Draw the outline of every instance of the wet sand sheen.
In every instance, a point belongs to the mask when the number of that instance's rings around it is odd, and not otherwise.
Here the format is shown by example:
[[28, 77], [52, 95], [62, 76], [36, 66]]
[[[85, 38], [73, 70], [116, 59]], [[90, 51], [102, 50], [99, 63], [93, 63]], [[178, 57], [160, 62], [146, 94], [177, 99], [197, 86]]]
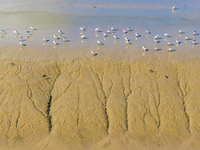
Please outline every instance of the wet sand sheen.
[[98, 57], [51, 60], [5, 59], [1, 59], [0, 72], [1, 84], [0, 99], [0, 137], [1, 135], [0, 146], [2, 150], [8, 148], [13, 149], [21, 148], [46, 149], [132, 149], [192, 149], [196, 149], [200, 147], [199, 142], [199, 129], [200, 123], [198, 117], [200, 113], [199, 108], [199, 96], [200, 88], [199, 86], [200, 62], [199, 58], [185, 59], [179, 61], [167, 58], [154, 58], [150, 57], [136, 58], [130, 61], [126, 61], [122, 59], [101, 58], [97, 59]]

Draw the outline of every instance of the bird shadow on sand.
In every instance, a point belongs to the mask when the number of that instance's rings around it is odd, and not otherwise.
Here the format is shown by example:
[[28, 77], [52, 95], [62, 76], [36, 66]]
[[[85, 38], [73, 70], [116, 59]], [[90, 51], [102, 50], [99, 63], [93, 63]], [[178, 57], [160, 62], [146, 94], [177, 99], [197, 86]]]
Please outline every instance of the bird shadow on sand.
[[168, 52], [175, 52], [177, 50], [171, 50]]
[[26, 46], [26, 44], [21, 45], [24, 46]]
[[70, 42], [70, 40], [66, 40], [65, 42]]
[[114, 29], [111, 31], [115, 32], [113, 31], [118, 31], [120, 29]]
[[49, 42], [49, 40], [46, 40], [46, 42]]
[[183, 32], [177, 34], [181, 34], [179, 35], [185, 34], [184, 30]]
[[155, 51], [161, 51], [163, 49], [158, 49]]

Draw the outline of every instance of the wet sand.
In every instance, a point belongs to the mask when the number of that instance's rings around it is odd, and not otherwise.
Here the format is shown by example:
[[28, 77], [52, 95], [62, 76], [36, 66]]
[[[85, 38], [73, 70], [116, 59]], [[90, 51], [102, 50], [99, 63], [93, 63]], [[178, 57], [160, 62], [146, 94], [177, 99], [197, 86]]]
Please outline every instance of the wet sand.
[[[137, 149], [182, 149], [200, 149], [200, 122], [199, 118], [200, 112], [199, 108], [200, 104], [199, 100], [200, 86], [200, 61], [199, 57], [191, 54], [191, 51], [176, 51], [169, 54], [167, 51], [160, 51], [157, 56], [151, 50], [143, 56], [141, 51], [136, 50], [131, 53], [125, 54], [118, 57], [112, 51], [109, 53], [103, 49], [96, 56], [92, 56], [86, 49], [81, 49], [82, 53], [75, 57], [77, 53], [73, 51], [65, 51], [59, 50], [41, 52], [27, 48], [24, 50], [16, 49], [14, 53], [10, 49], [1, 50], [0, 69], [0, 137], [0, 149], [59, 149], [89, 149], [93, 150], [110, 149], [128, 150]], [[42, 56], [50, 59], [41, 59]]]

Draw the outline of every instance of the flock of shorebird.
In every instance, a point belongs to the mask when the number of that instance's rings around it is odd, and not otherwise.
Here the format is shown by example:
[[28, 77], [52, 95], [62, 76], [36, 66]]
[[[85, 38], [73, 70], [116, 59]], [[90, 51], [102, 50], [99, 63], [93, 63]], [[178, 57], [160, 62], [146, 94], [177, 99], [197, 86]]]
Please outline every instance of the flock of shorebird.
[[[104, 31], [103, 33], [103, 37], [105, 41], [107, 37], [111, 37], [112, 34], [113, 36], [114, 40], [114, 44], [119, 39], [115, 33], [115, 31], [117, 31], [117, 29], [115, 29], [115, 26], [113, 26], [105, 32]], [[128, 48], [131, 43], [130, 42], [130, 41], [126, 35], [130, 34], [130, 32], [134, 30], [129, 27], [128, 28], [121, 30], [123, 31], [123, 35], [125, 40], [126, 48]], [[53, 42], [54, 46], [54, 48], [58, 45], [59, 45], [58, 41], [62, 36], [65, 33], [60, 30], [58, 30], [59, 35], [54, 34], [53, 36], [54, 38]], [[188, 40], [192, 40], [192, 42], [191, 43], [193, 46], [197, 44], [196, 41], [196, 35], [198, 35], [195, 29], [192, 34], [194, 38], [190, 39], [188, 35], [185, 36], [185, 43], [188, 43]], [[164, 33], [165, 41], [167, 41], [167, 47], [169, 52], [170, 52], [174, 51], [172, 47], [173, 44], [169, 41], [168, 42], [168, 37], [172, 37], [168, 34], [170, 33]], [[84, 35], [85, 30], [86, 32], [86, 27], [79, 27], [79, 28], [81, 31], [80, 35], [81, 33], [80, 39], [83, 44], [84, 42], [84, 40], [88, 38]], [[155, 35], [154, 38], [154, 51], [157, 51], [158, 49], [157, 43], [159, 43], [159, 35]], [[33, 30], [36, 30], [34, 26], [30, 26], [31, 31], [27, 31], [27, 32], [29, 35], [25, 38], [28, 39], [33, 32]], [[21, 47], [26, 45], [22, 42], [26, 40], [22, 37], [19, 38], [19, 45], [20, 43]], [[99, 36], [98, 32], [101, 32], [103, 31], [100, 31], [100, 28], [95, 28], [94, 31], [96, 36]], [[96, 48], [98, 49], [103, 45], [105, 44], [99, 40], [97, 40], [98, 47]], [[178, 35], [181, 37], [183, 33], [186, 33], [182, 30], [178, 30]], [[17, 37], [19, 35], [18, 31], [14, 30], [13, 31], [15, 37]], [[46, 37], [43, 37], [44, 45], [49, 41]], [[135, 32], [136, 41], [140, 36], [138, 32]], [[152, 33], [148, 30], [146, 30], [146, 37], [147, 37]], [[66, 45], [65, 42], [67, 42], [67, 38], [65, 37], [62, 38], [64, 44], [62, 45]], [[182, 42], [180, 42], [177, 37], [176, 42], [176, 46], [177, 46]], [[2, 36], [3, 37], [5, 36], [6, 32], [3, 30], [1, 30]], [[141, 46], [144, 51], [148, 51], [148, 50], [145, 46]], [[93, 51], [91, 51], [91, 54], [95, 56], [96, 55], [98, 54]], [[176, 6], [173, 6], [172, 9], [173, 12], [177, 9]]]
[[[114, 41], [113, 40], [114, 44], [119, 39], [115, 33], [116, 30], [114, 26], [104, 32], [103, 33], [103, 37], [105, 41], [107, 37], [111, 37], [111, 35], [113, 35]], [[134, 30], [129, 27], [125, 30], [124, 28], [123, 30], [123, 34], [125, 41], [126, 47], [127, 49], [130, 45], [131, 44], [130, 41], [126, 35], [130, 34], [130, 32]], [[62, 36], [65, 33], [60, 30], [58, 30], [59, 35], [54, 34], [53, 36], [54, 38], [53, 42], [54, 46], [54, 48], [58, 45], [59, 45], [58, 41]], [[185, 38], [185, 43], [188, 43], [188, 40], [193, 40], [192, 41], [191, 43], [193, 46], [197, 44], [196, 41], [196, 35], [198, 35], [195, 29], [192, 34], [193, 35], [192, 39], [189, 38], [189, 35], [186, 35]], [[168, 32], [164, 34], [165, 39], [163, 40], [167, 41], [167, 47], [169, 52], [173, 51], [172, 45], [174, 45], [166, 38], [171, 37]], [[84, 40], [88, 38], [84, 35], [85, 30], [86, 32], [86, 27], [79, 27], [79, 28], [81, 31], [80, 35], [81, 33], [80, 39], [83, 44], [84, 42]], [[158, 49], [157, 43], [159, 43], [159, 35], [155, 35], [154, 38], [154, 51], [157, 51]], [[30, 26], [31, 31], [28, 31], [26, 32], [31, 34], [26, 37], [28, 40], [30, 36], [33, 32], [33, 30], [37, 30], [32, 26]], [[23, 41], [25, 41], [23, 37], [19, 37], [19, 43], [21, 46], [25, 46], [24, 45]], [[100, 30], [100, 28], [95, 28], [94, 31], [96, 36], [99, 36], [98, 32], [103, 32], [101, 31]], [[98, 47], [96, 48], [98, 49], [103, 45], [105, 44], [99, 40], [97, 40]], [[184, 32], [183, 30], [179, 30], [177, 34], [181, 37]], [[141, 36], [138, 32], [135, 32], [135, 36], [136, 40]], [[18, 31], [14, 30], [13, 31], [15, 37], [17, 37], [19, 35]], [[46, 37], [43, 37], [44, 45], [49, 41]], [[152, 33], [148, 30], [146, 30], [146, 37], [147, 37]], [[64, 36], [62, 39], [64, 43], [63, 45], [67, 45], [65, 43], [67, 40], [66, 36], [65, 38]], [[180, 42], [177, 37], [176, 42], [176, 46], [177, 46], [182, 42]], [[1, 30], [2, 36], [3, 38], [6, 33], [4, 30], [3, 30]], [[144, 51], [148, 51], [148, 50], [145, 46], [141, 46]], [[93, 51], [90, 52], [94, 55], [96, 55], [97, 54]]]

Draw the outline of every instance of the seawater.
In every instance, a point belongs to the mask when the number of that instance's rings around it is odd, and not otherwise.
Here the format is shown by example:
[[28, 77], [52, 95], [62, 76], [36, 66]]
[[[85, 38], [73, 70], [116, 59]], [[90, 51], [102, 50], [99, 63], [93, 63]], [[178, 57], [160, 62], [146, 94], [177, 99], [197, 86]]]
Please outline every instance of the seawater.
[[[45, 36], [49, 41], [45, 46], [53, 47], [52, 41], [54, 40], [53, 35], [58, 34], [57, 30], [62, 30], [64, 34], [61, 36], [66, 36], [68, 41], [66, 44], [74, 46], [93, 46], [96, 50], [96, 41], [99, 40], [103, 42], [105, 48], [107, 45], [115, 47], [124, 44], [124, 38], [122, 30], [130, 27], [132, 30], [129, 35], [125, 35], [130, 39], [130, 48], [135, 45], [146, 45], [152, 48], [154, 46], [153, 37], [158, 34], [160, 35], [160, 46], [163, 47], [166, 45], [163, 34], [168, 32], [170, 36], [167, 40], [175, 44], [176, 37], [181, 41], [180, 47], [175, 47], [176, 50], [191, 49], [191, 39], [186, 45], [184, 38], [188, 34], [192, 39], [192, 32], [196, 29], [198, 34], [200, 31], [200, 0], [195, 0], [191, 2], [184, 0], [170, 0], [162, 1], [158, 0], [148, 1], [147, 0], [135, 1], [128, 0], [128, 1], [113, 0], [109, 1], [104, 0], [100, 1], [93, 1], [91, 0], [87, 1], [79, 0], [75, 1], [69, 0], [35, 0], [37, 1], [25, 0], [18, 1], [12, 0], [3, 0], [2, 4], [0, 7], [0, 18], [1, 20], [0, 25], [1, 29], [5, 30], [7, 34], [1, 39], [1, 43], [8, 46], [19, 45], [18, 37], [13, 38], [14, 35], [12, 30], [16, 30], [21, 34], [17, 35], [25, 37], [28, 35], [26, 31], [30, 30], [29, 26], [35, 26], [36, 29], [29, 39], [25, 41], [26, 45], [35, 46], [43, 45], [42, 37]], [[113, 43], [112, 35], [104, 41], [102, 32], [105, 32], [113, 26], [117, 27], [115, 33], [119, 38], [116, 43]], [[83, 26], [87, 28], [85, 34], [86, 38], [82, 44], [80, 38], [80, 26]], [[95, 36], [94, 28], [99, 27], [101, 32], [99, 32], [97, 37]], [[177, 32], [181, 29], [185, 32], [180, 38]], [[173, 13], [171, 8], [173, 5], [177, 5], [177, 10]], [[198, 41], [200, 41], [199, 34], [196, 38], [197, 43], [196, 48], [199, 47]], [[135, 32], [138, 32], [140, 36], [137, 40], [135, 37]], [[147, 37], [146, 36], [146, 30], [148, 30], [152, 33]], [[97, 7], [93, 11], [93, 5]], [[57, 42], [62, 43], [61, 39]], [[61, 44], [57, 48], [61, 48]]]

